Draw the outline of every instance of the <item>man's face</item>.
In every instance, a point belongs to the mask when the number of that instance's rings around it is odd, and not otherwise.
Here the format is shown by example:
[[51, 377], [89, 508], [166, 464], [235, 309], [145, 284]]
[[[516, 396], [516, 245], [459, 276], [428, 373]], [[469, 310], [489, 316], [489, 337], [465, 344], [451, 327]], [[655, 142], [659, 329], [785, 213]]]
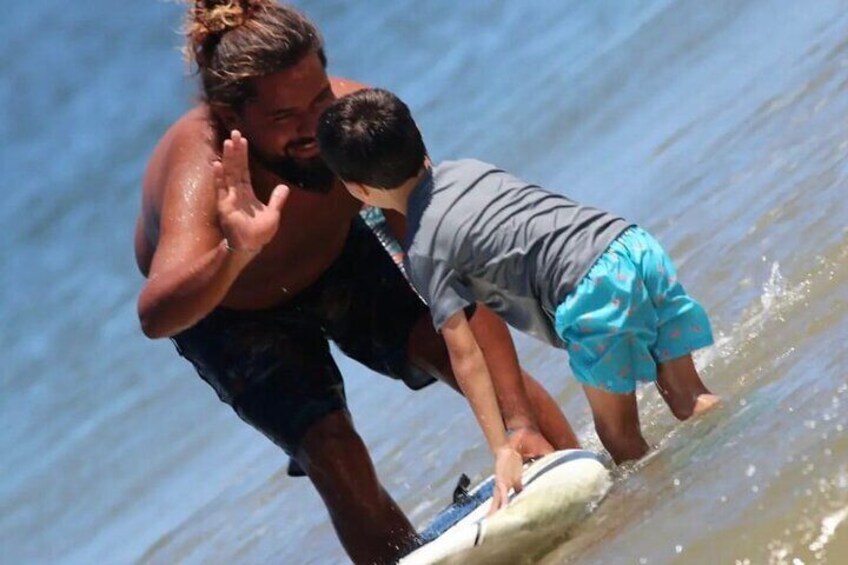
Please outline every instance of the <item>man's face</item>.
[[332, 187], [333, 176], [321, 158], [315, 134], [318, 120], [321, 114], [335, 99], [325, 70], [316, 53], [310, 53], [293, 67], [255, 80], [256, 96], [246, 103], [240, 116], [239, 125], [250, 144], [251, 156], [264, 166], [281, 177], [285, 181], [297, 184], [307, 190], [326, 192]]

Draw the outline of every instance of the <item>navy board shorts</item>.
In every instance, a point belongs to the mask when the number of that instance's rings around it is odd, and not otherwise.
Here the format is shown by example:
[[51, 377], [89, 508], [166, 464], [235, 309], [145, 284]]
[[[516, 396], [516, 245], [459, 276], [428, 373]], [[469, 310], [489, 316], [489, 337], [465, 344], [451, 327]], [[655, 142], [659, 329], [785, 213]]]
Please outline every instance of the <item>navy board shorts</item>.
[[331, 355], [328, 340], [332, 340], [345, 354], [375, 371], [402, 381], [414, 391], [434, 382], [434, 378], [409, 362], [406, 351], [408, 337], [414, 324], [428, 311], [378, 239], [359, 216], [353, 222], [345, 245], [339, 257], [315, 283], [284, 304], [270, 309], [251, 311], [217, 308], [197, 324], [172, 338], [180, 355], [192, 362], [198, 373], [243, 420], [262, 432], [290, 455], [294, 455], [306, 431], [319, 420], [333, 412], [347, 409], [342, 376]]

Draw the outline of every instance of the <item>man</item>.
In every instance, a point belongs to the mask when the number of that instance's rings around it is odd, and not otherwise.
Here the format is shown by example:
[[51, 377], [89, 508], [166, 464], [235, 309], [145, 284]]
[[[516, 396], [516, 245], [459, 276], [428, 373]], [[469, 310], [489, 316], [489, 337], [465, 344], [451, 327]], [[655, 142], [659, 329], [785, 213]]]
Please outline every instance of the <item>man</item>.
[[[417, 540], [413, 527], [377, 480], [367, 449], [355, 431], [346, 408], [341, 376], [329, 353], [328, 337], [353, 358], [416, 389], [430, 383], [433, 374], [456, 388], [442, 341], [433, 331], [428, 314], [381, 245], [359, 217], [360, 206], [322, 164], [314, 136], [318, 115], [337, 97], [362, 87], [353, 82], [327, 78], [322, 42], [316, 28], [298, 12], [269, 0], [194, 1], [188, 17], [188, 49], [198, 66], [206, 100], [183, 116], [165, 133], [152, 154], [143, 183], [142, 209], [135, 233], [138, 266], [148, 279], [137, 302], [143, 331], [151, 338], [171, 336], [178, 350], [236, 413], [284, 449], [304, 470], [324, 500], [342, 544], [354, 562], [385, 562], [394, 560]], [[522, 383], [508, 379], [518, 362], [507, 330], [491, 312], [479, 307], [470, 321], [481, 331], [481, 344], [499, 361], [492, 374], [513, 444], [525, 456], [577, 445], [574, 434], [551, 398], [527, 376]]]

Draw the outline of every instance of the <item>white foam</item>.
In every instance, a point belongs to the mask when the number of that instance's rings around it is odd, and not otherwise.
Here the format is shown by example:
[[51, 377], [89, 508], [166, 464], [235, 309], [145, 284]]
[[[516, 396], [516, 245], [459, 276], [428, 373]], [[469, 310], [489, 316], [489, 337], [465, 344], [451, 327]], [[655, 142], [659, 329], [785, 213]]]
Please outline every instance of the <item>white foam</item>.
[[847, 506], [827, 516], [822, 520], [821, 527], [821, 533], [809, 546], [810, 551], [817, 552], [823, 550], [836, 531], [837, 527], [848, 517], [848, 506]]
[[781, 320], [785, 310], [795, 304], [807, 294], [810, 281], [805, 281], [793, 288], [788, 288], [786, 281], [780, 270], [780, 262], [774, 261], [771, 266], [768, 279], [764, 284], [758, 307], [748, 311], [744, 320], [733, 327], [729, 334], [716, 332], [715, 343], [713, 347], [697, 352], [695, 356], [696, 366], [701, 370], [719, 358], [726, 359], [733, 357], [747, 344], [757, 339], [766, 323], [774, 319]]

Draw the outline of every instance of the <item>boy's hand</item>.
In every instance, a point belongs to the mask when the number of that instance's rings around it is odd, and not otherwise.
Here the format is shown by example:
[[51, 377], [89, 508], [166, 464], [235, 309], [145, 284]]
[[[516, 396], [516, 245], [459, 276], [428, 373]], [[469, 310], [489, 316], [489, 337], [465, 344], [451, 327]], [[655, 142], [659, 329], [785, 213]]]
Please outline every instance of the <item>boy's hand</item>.
[[519, 428], [507, 430], [509, 445], [522, 456], [524, 461], [532, 460], [546, 455], [555, 451], [551, 444], [547, 441], [535, 427], [526, 426]]
[[505, 446], [497, 450], [495, 464], [495, 483], [492, 504], [487, 515], [490, 516], [501, 508], [506, 507], [509, 501], [509, 492], [511, 489], [518, 493], [523, 489], [522, 480], [523, 463], [521, 455], [510, 446]]

